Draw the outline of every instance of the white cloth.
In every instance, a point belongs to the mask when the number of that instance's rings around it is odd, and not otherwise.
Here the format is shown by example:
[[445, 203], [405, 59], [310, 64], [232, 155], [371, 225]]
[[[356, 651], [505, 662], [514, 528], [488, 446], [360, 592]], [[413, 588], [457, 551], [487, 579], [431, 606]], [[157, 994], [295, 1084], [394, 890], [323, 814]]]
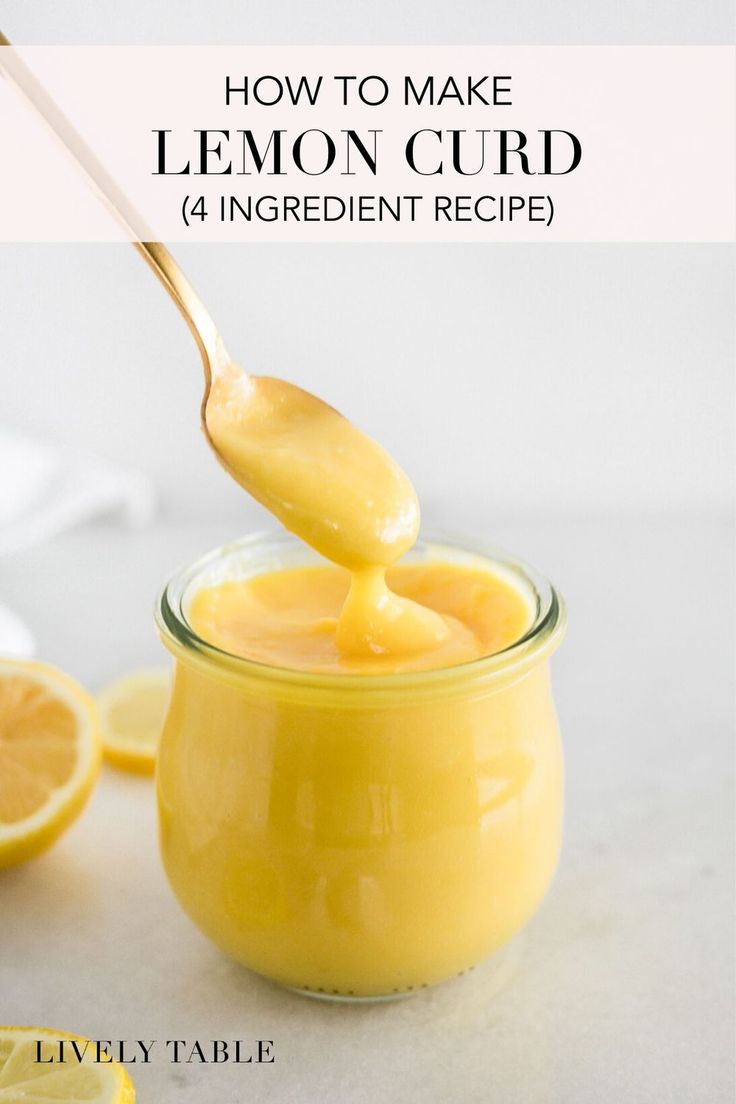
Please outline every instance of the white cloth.
[[[116, 466], [82, 454], [72, 454], [14, 431], [0, 430], [0, 557], [19, 552], [48, 540], [64, 530], [102, 515], [118, 515], [125, 524], [142, 525], [151, 520], [155, 511], [155, 494], [151, 482], [141, 473]], [[33, 654], [34, 644], [31, 632], [11, 610], [0, 604], [0, 654], [25, 657]]]

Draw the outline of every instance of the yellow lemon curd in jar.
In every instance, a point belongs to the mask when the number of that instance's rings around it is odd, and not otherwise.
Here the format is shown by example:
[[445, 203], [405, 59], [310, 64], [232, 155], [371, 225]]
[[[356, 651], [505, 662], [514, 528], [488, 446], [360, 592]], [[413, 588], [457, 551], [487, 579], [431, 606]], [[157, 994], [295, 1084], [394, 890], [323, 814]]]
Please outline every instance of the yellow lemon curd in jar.
[[178, 665], [159, 757], [158, 780], [162, 854], [170, 881], [185, 909], [205, 933], [236, 959], [273, 980], [309, 992], [352, 997], [378, 997], [417, 989], [464, 971], [507, 941], [536, 909], [554, 872], [560, 841], [562, 774], [559, 739], [546, 662], [559, 631], [537, 646], [531, 638], [538, 611], [533, 587], [490, 559], [470, 555], [455, 563], [438, 548], [419, 562], [398, 562], [416, 540], [419, 518], [417, 499], [408, 478], [381, 448], [320, 400], [282, 381], [245, 376], [232, 369], [214, 381], [206, 411], [206, 430], [227, 470], [294, 533], [332, 562], [306, 566], [268, 562], [194, 586], [180, 612], [188, 640], [163, 632]]
[[265, 572], [239, 581], [228, 581], [201, 589], [194, 597], [189, 610], [189, 622], [198, 635], [226, 652], [276, 667], [315, 672], [373, 673], [404, 672], [451, 666], [500, 652], [520, 638], [529, 626], [531, 615], [529, 600], [511, 582], [483, 567], [434, 562], [391, 567], [378, 585], [387, 587], [392, 595], [416, 603], [440, 616], [445, 630], [431, 646], [417, 650], [409, 639], [405, 651], [394, 646], [390, 652], [342, 652], [338, 633], [351, 589], [350, 573], [336, 566], [312, 566]]

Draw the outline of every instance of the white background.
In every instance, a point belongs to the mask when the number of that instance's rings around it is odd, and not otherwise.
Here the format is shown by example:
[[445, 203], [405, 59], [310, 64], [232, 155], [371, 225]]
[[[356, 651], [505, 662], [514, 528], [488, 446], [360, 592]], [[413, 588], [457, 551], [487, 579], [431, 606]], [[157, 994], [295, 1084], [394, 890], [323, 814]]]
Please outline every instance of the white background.
[[[249, 371], [284, 376], [318, 393], [387, 445], [414, 478], [429, 521], [492, 519], [500, 512], [727, 511], [732, 502], [733, 316], [736, 262], [730, 246], [349, 246], [176, 246], [176, 254], [213, 314], [231, 353]], [[139, 467], [154, 478], [167, 514], [179, 517], [260, 516], [210, 458], [195, 424], [202, 383], [198, 355], [182, 320], [132, 250], [124, 246], [4, 246], [0, 255], [0, 311], [4, 372], [15, 385], [3, 388], [0, 422]], [[683, 0], [576, 0], [564, 3], [467, 0], [456, 4], [351, 0], [318, 4], [180, 0], [113, 2], [3, 0], [0, 25], [18, 44], [218, 42], [724, 44], [734, 40], [736, 18], [729, 0], [693, 4]]]
[[[250, 371], [286, 377], [320, 394], [382, 441], [414, 477], [429, 520], [444, 521], [449, 510], [490, 520], [501, 512], [717, 511], [729, 508], [732, 482], [734, 252], [727, 246], [463, 246], [179, 246], [175, 252], [211, 309], [233, 355]], [[202, 378], [196, 348], [176, 310], [130, 246], [5, 245], [0, 255], [3, 373], [13, 385], [4, 387], [0, 421], [140, 468], [153, 475], [168, 513], [181, 517], [254, 516], [255, 510], [223, 475], [204, 445], [197, 424]]]
[[1, 8], [7, 37], [27, 44], [142, 43], [147, 44], [294, 43], [315, 44], [350, 43], [397, 43], [458, 44], [482, 42], [505, 44], [728, 44], [734, 41], [734, 11], [730, 0], [647, 0], [526, 0], [457, 0], [452, 4], [439, 0], [320, 0], [316, 4], [295, 0], [159, 0], [64, 0], [4, 0]]

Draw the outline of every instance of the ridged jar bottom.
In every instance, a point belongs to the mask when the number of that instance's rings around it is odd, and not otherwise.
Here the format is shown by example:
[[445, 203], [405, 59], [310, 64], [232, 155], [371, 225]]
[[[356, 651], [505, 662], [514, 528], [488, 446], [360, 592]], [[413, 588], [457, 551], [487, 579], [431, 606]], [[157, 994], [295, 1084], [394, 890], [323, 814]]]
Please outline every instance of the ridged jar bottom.
[[[358, 995], [348, 990], [344, 991], [333, 989], [287, 986], [282, 987], [298, 995], [322, 1002], [357, 1005], [366, 1005], [386, 1003], [404, 1000], [428, 990], [446, 985], [474, 971], [477, 967], [473, 965], [457, 973], [455, 977], [432, 983], [424, 983], [375, 995]], [[495, 995], [503, 990], [516, 972], [523, 950], [524, 934], [520, 933], [479, 966], [484, 975], [484, 987], [486, 996]]]

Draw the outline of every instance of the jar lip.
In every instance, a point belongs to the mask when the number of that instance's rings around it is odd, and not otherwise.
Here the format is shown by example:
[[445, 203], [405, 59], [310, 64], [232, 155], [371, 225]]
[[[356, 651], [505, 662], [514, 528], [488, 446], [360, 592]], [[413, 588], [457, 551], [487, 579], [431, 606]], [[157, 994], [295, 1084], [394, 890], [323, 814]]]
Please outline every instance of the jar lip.
[[[455, 534], [422, 530], [414, 547], [402, 558], [402, 562], [430, 551], [443, 550], [467, 557], [468, 561], [486, 561], [523, 587], [535, 608], [529, 628], [520, 638], [500, 651], [456, 665], [415, 671], [369, 673], [315, 672], [271, 665], [233, 654], [210, 643], [198, 635], [187, 619], [184, 606], [193, 584], [217, 567], [257, 549], [270, 550], [276, 555], [284, 550], [296, 551], [304, 565], [327, 563], [288, 531], [262, 530], [214, 549], [175, 573], [162, 590], [155, 609], [156, 623], [164, 642], [174, 655], [221, 670], [226, 668], [235, 675], [316, 690], [378, 690], [399, 692], [471, 679], [475, 682], [507, 675], [540, 660], [558, 645], [566, 628], [566, 612], [563, 599], [554, 586], [532, 566], [504, 551]], [[230, 577], [223, 570], [222, 579]]]

